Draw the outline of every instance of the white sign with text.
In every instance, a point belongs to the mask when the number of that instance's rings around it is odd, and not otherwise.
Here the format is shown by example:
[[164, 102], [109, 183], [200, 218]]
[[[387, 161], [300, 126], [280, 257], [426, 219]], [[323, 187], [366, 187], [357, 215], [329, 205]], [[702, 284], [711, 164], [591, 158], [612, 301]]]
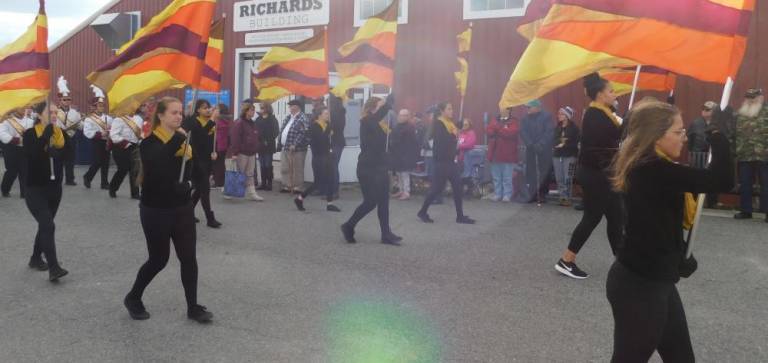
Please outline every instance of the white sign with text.
[[235, 32], [255, 31], [286, 28], [328, 25], [330, 18], [330, 0], [252, 0], [234, 3], [233, 20]]
[[314, 30], [310, 28], [311, 29], [303, 29], [279, 31], [262, 32], [245, 34], [245, 45], [248, 46], [269, 45], [274, 44], [289, 44], [298, 43], [314, 36]]

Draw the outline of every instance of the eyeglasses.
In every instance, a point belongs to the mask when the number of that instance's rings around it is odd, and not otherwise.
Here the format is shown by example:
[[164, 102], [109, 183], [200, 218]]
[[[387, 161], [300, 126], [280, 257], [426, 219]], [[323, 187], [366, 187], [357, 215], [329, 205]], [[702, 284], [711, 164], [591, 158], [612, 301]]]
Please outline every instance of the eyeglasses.
[[682, 138], [686, 138], [687, 137], [687, 133], [686, 129], [682, 129], [678, 131], [671, 131], [671, 133], [678, 137]]
[[66, 98], [62, 99], [62, 102], [69, 102], [72, 100], [69, 98]]

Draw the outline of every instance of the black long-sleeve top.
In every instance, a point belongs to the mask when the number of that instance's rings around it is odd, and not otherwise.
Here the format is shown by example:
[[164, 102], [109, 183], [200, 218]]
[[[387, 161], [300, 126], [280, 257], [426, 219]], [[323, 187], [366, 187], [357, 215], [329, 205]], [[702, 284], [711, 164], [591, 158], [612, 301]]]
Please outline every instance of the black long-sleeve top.
[[49, 124], [45, 128], [39, 138], [34, 127], [26, 130], [22, 135], [23, 141], [23, 148], [26, 159], [27, 167], [26, 186], [40, 187], [55, 184], [59, 184], [62, 180], [51, 180], [51, 155], [50, 151], [51, 144], [50, 140], [54, 133], [53, 125]]
[[434, 138], [433, 155], [434, 161], [438, 163], [451, 163], [455, 162], [458, 150], [457, 145], [458, 140], [457, 135], [450, 133], [442, 122], [438, 119], [433, 122], [433, 140]]
[[387, 134], [378, 123], [385, 118], [391, 108], [391, 97], [388, 101], [374, 113], [363, 117], [360, 121], [360, 146], [361, 150], [358, 160], [358, 168], [368, 168], [387, 167], [388, 162], [387, 151]]
[[710, 138], [713, 159], [709, 169], [695, 169], [665, 160], [653, 154], [648, 161], [638, 166], [628, 174], [629, 185], [625, 198], [627, 215], [625, 243], [618, 249], [617, 257], [619, 262], [635, 273], [652, 280], [677, 282], [679, 278], [679, 266], [685, 254], [685, 247], [682, 226], [684, 215], [684, 192], [707, 193], [724, 192], [730, 190], [733, 184], [733, 168], [730, 153], [730, 146], [725, 136], [718, 133]]
[[[187, 137], [175, 132], [166, 144], [153, 133], [142, 141], [140, 145], [140, 152], [143, 170], [143, 180], [141, 194], [141, 204], [151, 208], [171, 209], [183, 206], [189, 203], [192, 195], [187, 191], [182, 193], [178, 191], [177, 186], [182, 164], [182, 156], [175, 156], [185, 142]], [[189, 180], [189, 176], [191, 172], [191, 162], [188, 162], [185, 171], [185, 180]], [[196, 158], [198, 152], [192, 148]]]
[[598, 170], [604, 170], [608, 169], [614, 157], [618, 150], [622, 135], [622, 130], [621, 126], [616, 126], [606, 113], [599, 109], [590, 106], [585, 113], [582, 125], [581, 148], [579, 159], [580, 165]]
[[330, 112], [331, 116], [330, 123], [330, 128], [332, 129], [331, 142], [332, 146], [337, 147], [346, 147], [346, 139], [344, 134], [346, 123], [346, 110], [343, 104], [343, 100], [332, 94], [330, 96]]
[[[553, 157], [576, 157], [578, 154], [579, 148], [578, 148], [580, 136], [580, 132], [577, 126], [573, 122], [569, 122], [567, 126], [563, 127], [562, 124], [558, 125], [555, 129], [553, 153]], [[562, 144], [564, 145], [561, 147], [557, 147]]]
[[188, 132], [191, 135], [190, 144], [195, 152], [194, 162], [211, 162], [211, 155], [214, 151], [214, 144], [215, 134], [210, 131], [215, 127], [215, 122], [209, 119], [204, 128], [196, 117], [187, 117], [182, 124], [182, 128]]
[[331, 150], [331, 129], [329, 125], [323, 130], [321, 126], [317, 122], [313, 122], [308, 131], [310, 145], [312, 152], [313, 156], [322, 156], [330, 154]]
[[258, 129], [260, 138], [261, 138], [263, 144], [262, 153], [275, 153], [277, 150], [277, 139], [280, 129], [277, 118], [271, 114], [266, 118], [260, 114], [255, 121], [256, 128]]

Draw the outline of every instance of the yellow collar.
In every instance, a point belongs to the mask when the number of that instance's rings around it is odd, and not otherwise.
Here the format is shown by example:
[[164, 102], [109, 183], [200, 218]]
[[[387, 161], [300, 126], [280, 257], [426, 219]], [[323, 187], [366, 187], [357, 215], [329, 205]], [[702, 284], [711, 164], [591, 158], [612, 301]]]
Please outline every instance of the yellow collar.
[[609, 117], [616, 127], [622, 126], [621, 125], [621, 124], [616, 116], [612, 110], [606, 106], [604, 104], [593, 101], [594, 102], [591, 102], [589, 106], [598, 109], [602, 111]]
[[202, 116], [198, 116], [197, 119], [197, 120], [203, 128], [204, 127], [207, 125], [210, 120], [210, 119], [203, 118]]
[[153, 130], [153, 134], [165, 144], [167, 144], [170, 140], [172, 137], [174, 135], [170, 133], [162, 127], [157, 127]]
[[445, 127], [448, 132], [456, 136], [458, 135], [458, 129], [453, 121], [443, 116], [442, 115], [439, 119]]
[[325, 131], [328, 126], [328, 122], [326, 120], [325, 122], [321, 121], [319, 119], [315, 122], [320, 126], [323, 131]]
[[663, 159], [670, 162], [675, 162], [657, 146], [655, 146], [655, 152], [657, 155], [658, 156]]

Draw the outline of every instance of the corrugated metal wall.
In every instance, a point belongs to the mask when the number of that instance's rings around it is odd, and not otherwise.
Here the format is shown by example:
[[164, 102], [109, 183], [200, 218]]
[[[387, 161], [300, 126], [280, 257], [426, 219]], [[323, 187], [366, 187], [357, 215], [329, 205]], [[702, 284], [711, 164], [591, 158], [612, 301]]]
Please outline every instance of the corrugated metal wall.
[[[398, 106], [421, 110], [434, 103], [447, 100], [458, 103], [458, 96], [453, 78], [457, 66], [455, 36], [466, 28], [470, 22], [462, 20], [462, 0], [410, 0], [408, 24], [399, 28], [395, 90]], [[525, 39], [516, 34], [517, 18], [474, 20], [474, 42], [470, 57], [470, 76], [465, 114], [479, 121], [485, 111], [495, 116], [499, 97], [516, 62], [526, 45]], [[63, 73], [69, 80], [75, 102], [84, 110], [91, 95], [85, 76], [109, 58], [110, 52], [94, 31], [88, 27], [51, 52], [52, 74], [55, 78]], [[768, 77], [765, 64], [768, 60], [768, 46], [760, 37], [768, 31], [768, 24], [759, 20], [768, 20], [768, 5], [759, 1], [752, 22], [748, 51], [735, 87], [734, 102], [739, 102], [745, 89], [766, 84]], [[698, 116], [701, 103], [709, 100], [719, 101], [722, 85], [708, 84], [682, 77], [676, 91], [678, 104], [684, 111], [687, 122]], [[330, 13], [329, 42], [332, 59], [338, 56], [334, 49], [354, 36], [353, 17], [353, 0], [332, 0]], [[577, 83], [556, 91], [544, 98], [545, 105], [550, 109], [570, 104], [580, 113], [586, 103], [582, 87]], [[233, 90], [235, 48], [244, 47], [244, 33], [234, 33], [229, 23], [225, 41], [226, 55], [223, 72], [224, 88]], [[123, 0], [107, 12], [141, 11], [144, 24], [171, 0]], [[219, 0], [217, 13], [231, 13], [235, 0]], [[172, 92], [178, 97], [182, 92]]]

